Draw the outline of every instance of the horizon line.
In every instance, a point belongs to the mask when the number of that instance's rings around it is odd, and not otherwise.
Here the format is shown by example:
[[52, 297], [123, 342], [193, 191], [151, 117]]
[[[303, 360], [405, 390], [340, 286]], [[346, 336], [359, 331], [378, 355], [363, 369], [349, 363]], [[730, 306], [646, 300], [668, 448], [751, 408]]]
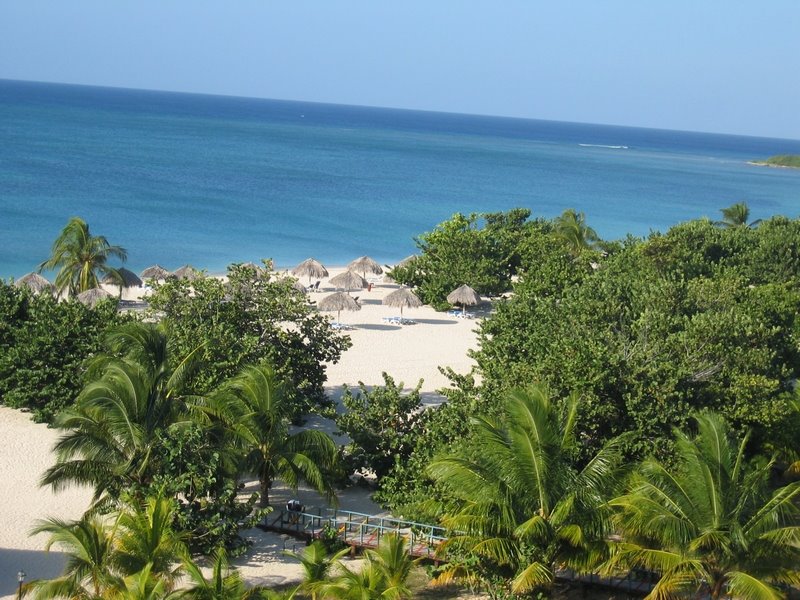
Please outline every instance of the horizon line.
[[249, 100], [258, 100], [299, 103], [381, 110], [388, 110], [460, 116], [493, 118], [526, 121], [537, 121], [581, 125], [595, 125], [627, 129], [640, 129], [664, 132], [675, 132], [693, 134], [705, 134], [735, 137], [776, 140], [794, 142], [800, 142], [800, 138], [779, 137], [738, 133], [685, 129], [672, 129], [661, 127], [624, 124], [566, 120], [493, 114], [462, 112], [392, 106], [383, 106], [337, 102], [331, 102], [290, 98], [280, 98], [219, 93], [134, 87], [58, 81], [47, 81], [32, 79], [15, 79], [0, 77], [0, 81], [40, 84], [48, 84], [92, 88], [157, 93], [178, 94]]

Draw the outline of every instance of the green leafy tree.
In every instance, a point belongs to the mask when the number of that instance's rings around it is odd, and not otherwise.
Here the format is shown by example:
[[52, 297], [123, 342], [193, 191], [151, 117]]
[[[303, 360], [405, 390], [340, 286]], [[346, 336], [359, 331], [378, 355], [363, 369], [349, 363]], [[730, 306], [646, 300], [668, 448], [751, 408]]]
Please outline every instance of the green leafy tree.
[[336, 418], [337, 426], [353, 440], [344, 448], [348, 471], [366, 469], [372, 471], [379, 480], [398, 462], [404, 463], [411, 453], [421, 423], [424, 418], [421, 410], [420, 391], [422, 380], [410, 392], [404, 393], [402, 383], [396, 384], [388, 374], [383, 373], [384, 385], [370, 390], [361, 382], [359, 392], [355, 394], [346, 387], [341, 402], [346, 411]]
[[119, 314], [111, 303], [102, 303], [91, 310], [77, 302], [60, 302], [46, 294], [35, 295], [25, 288], [19, 288], [0, 282], [0, 402], [7, 406], [32, 410], [35, 420], [50, 422], [60, 410], [74, 403], [85, 382], [87, 360], [102, 351], [105, 331], [129, 320], [129, 316]]
[[512, 276], [517, 272], [521, 259], [519, 248], [521, 242], [529, 233], [533, 225], [527, 221], [531, 212], [526, 209], [515, 209], [506, 213], [472, 214], [468, 216], [458, 213], [436, 226], [435, 230], [420, 235], [415, 242], [422, 253], [407, 265], [396, 267], [390, 273], [396, 281], [415, 287], [420, 298], [426, 303], [438, 308], [447, 308], [446, 296], [462, 284], [468, 285], [482, 295], [497, 295], [510, 289]]
[[244, 468], [258, 477], [260, 484], [260, 507], [269, 507], [269, 492], [275, 480], [279, 479], [294, 489], [303, 481], [330, 498], [334, 497], [332, 482], [333, 472], [336, 467], [336, 446], [329, 436], [323, 432], [311, 430], [302, 430], [291, 434], [289, 430], [289, 418], [291, 414], [290, 398], [286, 395], [276, 373], [269, 365], [248, 367], [223, 387], [213, 398], [208, 409], [215, 417], [223, 420], [234, 435], [244, 454]]
[[746, 460], [747, 435], [738, 440], [720, 415], [706, 413], [696, 417], [697, 433], [693, 438], [676, 430], [675, 461], [671, 467], [653, 459], [645, 460], [631, 481], [627, 492], [610, 503], [619, 510], [619, 524], [625, 539], [609, 563], [610, 567], [643, 568], [658, 572], [662, 576], [648, 598], [671, 598], [686, 594], [702, 594], [714, 599], [725, 597], [752, 600], [778, 599], [785, 597], [778, 584], [797, 585], [800, 581], [800, 520], [797, 498], [800, 494], [800, 481], [771, 492], [769, 480], [773, 462], [751, 465]]
[[149, 302], [152, 310], [164, 315], [174, 355], [184, 356], [201, 346], [198, 356], [205, 367], [191, 374], [187, 384], [196, 394], [207, 394], [238, 373], [244, 366], [267, 361], [272, 364], [282, 379], [292, 383], [285, 392], [291, 397], [294, 419], [315, 404], [324, 402], [325, 363], [335, 363], [351, 343], [349, 338], [330, 328], [329, 321], [309, 304], [307, 297], [292, 287], [292, 279], [280, 276], [270, 269], [260, 270], [236, 265], [230, 267], [226, 284], [214, 278], [202, 278], [191, 281], [175, 280], [154, 284], [154, 290]]
[[611, 444], [599, 452], [580, 471], [573, 466], [576, 445], [575, 430], [578, 401], [574, 395], [557, 406], [543, 387], [532, 387], [525, 391], [517, 390], [507, 396], [505, 421], [478, 416], [473, 419], [474, 431], [465, 450], [434, 460], [428, 468], [436, 481], [445, 486], [448, 498], [444, 503], [442, 522], [451, 532], [444, 548], [457, 556], [478, 557], [477, 568], [469, 568], [469, 562], [457, 560], [440, 576], [444, 580], [458, 577], [487, 579], [486, 572], [508, 579], [511, 593], [522, 593], [552, 586], [557, 565], [566, 564], [581, 570], [595, 564], [606, 552], [605, 536], [610, 532], [607, 513], [601, 506], [618, 482], [620, 456], [617, 448]]
[[74, 296], [82, 292], [99, 286], [98, 275], [109, 275], [119, 277], [118, 271], [107, 264], [108, 258], [117, 258], [124, 262], [128, 255], [122, 247], [111, 245], [104, 236], [91, 236], [88, 224], [78, 217], [72, 217], [53, 243], [50, 257], [40, 265], [39, 270], [52, 269], [59, 269], [55, 281], [55, 286], [60, 292], [67, 291], [70, 296]]
[[109, 332], [107, 339], [108, 353], [95, 358], [90, 369], [90, 381], [82, 391], [74, 407], [60, 413], [54, 424], [65, 433], [55, 445], [57, 463], [45, 472], [41, 482], [57, 490], [71, 484], [88, 485], [94, 487], [94, 500], [98, 501], [105, 496], [112, 500], [118, 500], [123, 489], [142, 489], [151, 483], [156, 472], [151, 459], [161, 430], [176, 423], [189, 420], [178, 394], [191, 360], [185, 358], [174, 370], [170, 365], [166, 334], [160, 327], [139, 323], [131, 323]]

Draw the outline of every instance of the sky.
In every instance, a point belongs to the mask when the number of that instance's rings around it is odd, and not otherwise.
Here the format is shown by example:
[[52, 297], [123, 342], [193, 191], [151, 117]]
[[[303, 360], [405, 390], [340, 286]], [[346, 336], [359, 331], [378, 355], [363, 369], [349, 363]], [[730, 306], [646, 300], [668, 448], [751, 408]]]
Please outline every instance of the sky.
[[795, 64], [800, 52], [800, 0], [549, 0], [403, 0], [320, 1], [218, 0], [0, 0], [0, 78], [178, 91], [572, 121], [800, 139], [800, 81]]

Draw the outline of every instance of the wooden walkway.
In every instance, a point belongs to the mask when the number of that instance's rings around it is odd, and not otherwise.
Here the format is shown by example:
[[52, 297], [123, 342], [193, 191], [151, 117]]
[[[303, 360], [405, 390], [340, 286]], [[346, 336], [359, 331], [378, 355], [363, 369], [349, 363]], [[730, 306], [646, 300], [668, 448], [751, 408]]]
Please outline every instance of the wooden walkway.
[[[383, 517], [345, 510], [328, 508], [299, 512], [282, 509], [266, 516], [262, 525], [264, 529], [284, 533], [307, 540], [319, 539], [325, 531], [334, 531], [337, 538], [355, 551], [361, 549], [376, 548], [383, 534], [396, 534], [406, 538], [409, 555], [436, 560], [443, 560], [435, 554], [437, 549], [446, 539], [446, 531], [442, 527], [387, 517]], [[622, 591], [628, 594], [645, 596], [652, 590], [658, 578], [652, 573], [632, 571], [625, 577], [601, 577], [595, 574], [582, 574], [567, 570], [557, 570], [556, 579], [561, 582]]]
[[296, 512], [283, 509], [265, 516], [263, 525], [265, 529], [290, 534], [307, 539], [319, 539], [325, 530], [334, 531], [339, 540], [354, 549], [376, 548], [384, 534], [396, 534], [406, 539], [408, 551], [412, 556], [429, 558], [434, 560], [437, 547], [446, 539], [444, 528], [432, 525], [387, 517], [383, 517], [345, 510], [328, 508], [318, 509], [314, 512]]

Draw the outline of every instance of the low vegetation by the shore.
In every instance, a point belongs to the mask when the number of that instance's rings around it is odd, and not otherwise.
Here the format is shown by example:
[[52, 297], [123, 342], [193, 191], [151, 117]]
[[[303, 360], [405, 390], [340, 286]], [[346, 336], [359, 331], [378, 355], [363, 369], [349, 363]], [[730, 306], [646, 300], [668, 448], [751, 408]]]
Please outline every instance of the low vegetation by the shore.
[[775, 155], [764, 160], [758, 161], [752, 161], [752, 164], [763, 166], [783, 167], [796, 168], [800, 168], [800, 155]]
[[[328, 436], [292, 434], [288, 426], [321, 401], [322, 361], [333, 360], [348, 347], [286, 282], [249, 267], [232, 269], [229, 284], [207, 279], [158, 285], [152, 301], [162, 325], [117, 321], [110, 309], [103, 322], [78, 320], [68, 335], [95, 340], [89, 347], [64, 345], [66, 355], [52, 364], [21, 362], [45, 341], [54, 314], [75, 303], [44, 299], [2, 284], [3, 348], [31, 344], [26, 353], [4, 352], [0, 372], [29, 369], [34, 381], [51, 380], [66, 410], [55, 419], [65, 436], [46, 482], [57, 486], [76, 481], [91, 484], [96, 492], [95, 510], [129, 512], [163, 501], [170, 505], [170, 525], [192, 551], [211, 555], [217, 545], [239, 550], [236, 533], [254, 517], [256, 500], [235, 497], [240, 478], [256, 475], [264, 502], [276, 477], [294, 487], [303, 478], [323, 493], [356, 469], [377, 475], [378, 499], [398, 515], [447, 527], [450, 539], [438, 550], [444, 564], [430, 572], [436, 583], [466, 582], [499, 599], [552, 594], [558, 570], [622, 576], [633, 570], [655, 577], [654, 597], [678, 597], [691, 594], [759, 600], [780, 598], [800, 580], [800, 482], [792, 480], [799, 468], [800, 403], [792, 385], [800, 374], [800, 221], [779, 217], [752, 222], [745, 202], [723, 208], [721, 221], [695, 220], [645, 238], [603, 243], [577, 211], [566, 211], [559, 219], [532, 219], [526, 209], [488, 215], [456, 215], [419, 239], [419, 256], [390, 273], [394, 280], [412, 285], [429, 304], [444, 305], [446, 291], [464, 283], [495, 299], [493, 313], [479, 323], [474, 373], [450, 376], [446, 404], [421, 411], [419, 388], [407, 391], [387, 374], [381, 387], [346, 390], [339, 425], [352, 439], [335, 457]], [[394, 548], [395, 566], [347, 572], [297, 591], [315, 598], [412, 597], [407, 565]], [[148, 558], [134, 571], [109, 571], [108, 585], [148, 591], [150, 598], [172, 597], [172, 575]], [[229, 598], [247, 597], [234, 577]], [[59, 370], [73, 370], [73, 378], [59, 377]], [[18, 397], [4, 389], [3, 402]], [[28, 343], [25, 331], [41, 332]]]

